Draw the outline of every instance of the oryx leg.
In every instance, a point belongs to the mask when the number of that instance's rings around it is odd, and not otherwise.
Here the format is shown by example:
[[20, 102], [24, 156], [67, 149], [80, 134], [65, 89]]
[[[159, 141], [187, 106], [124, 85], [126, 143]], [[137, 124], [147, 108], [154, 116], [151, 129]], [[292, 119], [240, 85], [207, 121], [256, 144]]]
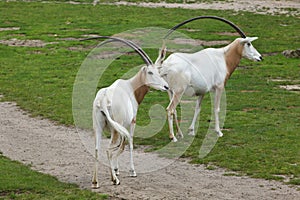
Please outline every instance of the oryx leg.
[[[107, 151], [107, 155], [109, 162], [110, 166], [111, 180], [112, 180], [114, 184], [119, 185], [120, 183], [119, 179], [117, 177], [118, 172], [119, 174], [118, 167], [118, 156], [119, 152], [117, 152], [122, 144], [121, 143], [122, 140], [117, 131], [113, 130], [111, 130], [111, 136], [110, 145]], [[120, 143], [119, 145], [117, 144]]]
[[98, 165], [99, 161], [98, 159], [100, 148], [100, 143], [103, 130], [105, 126], [105, 118], [101, 113], [98, 107], [94, 107], [93, 110], [93, 125], [95, 140], [95, 160], [94, 171], [92, 179], [92, 188], [99, 188], [98, 177]]
[[[177, 134], [175, 135], [178, 137], [183, 138], [183, 136], [182, 132], [180, 128], [178, 119], [177, 112], [176, 108], [175, 107], [174, 112], [172, 120], [175, 120], [176, 130]], [[168, 92], [170, 101], [171, 101], [173, 97], [173, 93], [172, 92]], [[172, 123], [172, 128], [173, 126], [173, 121]], [[177, 141], [176, 139], [175, 143]]]
[[221, 97], [224, 87], [222, 86], [218, 87], [217, 87], [215, 91], [214, 109], [215, 119], [215, 130], [219, 137], [222, 137], [223, 135], [223, 134], [220, 129], [219, 120], [220, 105]]
[[130, 159], [130, 175], [131, 177], [135, 177], [137, 176], [135, 171], [133, 159], [133, 140], [134, 132], [136, 124], [136, 119], [134, 118], [131, 123], [130, 128], [130, 139], [129, 143]]
[[[119, 144], [121, 139], [119, 133], [114, 130], [113, 129], [111, 136], [111, 148], [113, 148], [113, 152], [118, 150], [117, 149], [119, 148], [117, 148], [117, 144]], [[117, 154], [112, 153], [112, 171], [113, 169], [118, 177], [119, 173], [118, 158]], [[114, 146], [116, 147], [113, 147]]]
[[195, 134], [195, 133], [194, 129], [197, 118], [201, 110], [201, 104], [204, 97], [204, 93], [203, 95], [200, 95], [197, 100], [196, 102], [194, 116], [192, 120], [192, 122], [188, 130], [188, 134], [194, 136]]
[[113, 164], [112, 160], [113, 156], [113, 149], [109, 148], [107, 151], [107, 156], [109, 161], [110, 167], [111, 179], [115, 185], [119, 185], [120, 183], [119, 179], [117, 177], [116, 172], [113, 168]]
[[98, 161], [99, 149], [99, 137], [97, 133], [95, 133], [95, 160], [94, 171], [92, 179], [92, 188], [94, 189], [99, 188], [98, 179], [98, 167], [99, 159]]
[[[168, 106], [166, 110], [167, 110], [167, 114], [169, 127], [169, 138], [173, 140], [173, 142], [176, 142], [177, 140], [174, 134], [173, 125], [173, 119], [174, 117], [176, 121], [177, 119], [177, 115], [175, 114], [176, 112], [176, 108], [181, 99], [183, 93], [174, 93], [168, 92], [171, 100], [169, 105]], [[179, 125], [179, 123], [177, 129], [181, 132]]]
[[175, 122], [177, 134], [176, 135], [177, 137], [182, 138], [184, 137], [182, 131], [181, 131], [179, 123], [177, 114], [177, 110], [175, 108], [174, 113], [174, 115], [173, 115]]
[[113, 156], [112, 159], [112, 163], [113, 169], [118, 177], [119, 173], [120, 175], [118, 162], [118, 157], [117, 156]]

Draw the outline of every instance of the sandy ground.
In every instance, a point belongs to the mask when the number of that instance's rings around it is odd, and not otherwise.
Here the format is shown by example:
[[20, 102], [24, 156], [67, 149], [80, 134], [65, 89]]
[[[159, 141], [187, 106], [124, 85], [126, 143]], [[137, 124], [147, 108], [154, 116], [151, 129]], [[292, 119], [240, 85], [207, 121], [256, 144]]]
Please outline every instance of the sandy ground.
[[[249, 178], [250, 177], [224, 176], [224, 173], [231, 173], [223, 169], [207, 170], [203, 165], [192, 165], [181, 159], [175, 160], [161, 158], [154, 154], [150, 153], [145, 153], [140, 149], [136, 149], [134, 157], [138, 177], [134, 178], [129, 177], [128, 170], [124, 161], [128, 161], [128, 153], [127, 149], [122, 156], [120, 169], [126, 169], [126, 171], [121, 171], [120, 180], [122, 185], [116, 186], [112, 184], [105, 158], [102, 158], [99, 168], [100, 172], [99, 179], [101, 188], [93, 191], [109, 194], [112, 199], [211, 199], [215, 200], [226, 199], [251, 199], [255, 200], [260, 199], [284, 199], [295, 200], [300, 198], [300, 191], [295, 187], [288, 186], [280, 182]], [[6, 156], [14, 160], [17, 160], [30, 165], [35, 170], [55, 176], [61, 181], [75, 183], [84, 188], [90, 188], [91, 182], [91, 176], [93, 168], [93, 156], [89, 153], [89, 149], [84, 146], [76, 129], [57, 125], [47, 120], [43, 119], [32, 118], [13, 103], [0, 102], [0, 151]], [[87, 138], [92, 135], [87, 134]]]
[[[232, 0], [220, 2], [218, 1], [214, 1], [202, 3], [192, 3], [192, 1], [187, 0], [184, 2], [190, 2], [185, 4], [171, 3], [159, 2], [161, 3], [153, 3], [149, 2], [143, 3], [137, 3], [122, 1], [112, 4], [123, 5], [135, 5], [143, 7], [156, 7], [177, 8], [192, 9], [196, 10], [201, 9], [208, 9], [227, 10], [242, 11], [246, 11], [253, 12], [261, 14], [277, 14], [300, 15], [300, 0]], [[98, 3], [98, 0], [93, 1]], [[108, 3], [103, 3], [106, 4]]]

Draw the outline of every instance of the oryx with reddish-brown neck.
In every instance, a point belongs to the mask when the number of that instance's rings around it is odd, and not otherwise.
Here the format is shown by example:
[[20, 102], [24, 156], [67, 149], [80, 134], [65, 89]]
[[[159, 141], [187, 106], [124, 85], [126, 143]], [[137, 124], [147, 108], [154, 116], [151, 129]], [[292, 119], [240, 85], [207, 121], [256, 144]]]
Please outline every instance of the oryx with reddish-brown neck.
[[169, 125], [169, 136], [174, 142], [178, 140], [174, 137], [173, 124], [173, 117], [174, 117], [177, 130], [179, 136], [184, 137], [180, 129], [176, 113], [176, 107], [180, 102], [182, 95], [194, 96], [198, 96], [193, 119], [189, 129], [189, 134], [195, 135], [194, 128], [197, 117], [200, 111], [201, 102], [205, 94], [210, 91], [215, 92], [214, 106], [215, 124], [215, 131], [220, 137], [223, 136], [219, 124], [219, 118], [218, 114], [220, 110], [220, 101], [221, 95], [227, 81], [238, 65], [242, 57], [257, 61], [261, 61], [263, 56], [254, 48], [251, 42], [257, 39], [257, 37], [248, 37], [244, 38], [238, 38], [228, 45], [222, 48], [208, 48], [192, 54], [184, 53], [172, 53], [162, 64], [160, 71], [161, 76], [166, 80], [169, 85], [169, 92], [170, 102], [167, 108], [168, 121]]
[[[131, 47], [142, 57], [146, 64], [147, 65], [141, 68], [135, 76], [127, 80], [118, 79], [110, 86], [99, 90], [94, 100], [93, 107], [93, 127], [95, 135], [95, 154], [96, 160], [95, 165], [95, 169], [92, 180], [92, 188], [99, 188], [98, 179], [98, 156], [100, 145], [101, 135], [105, 128], [109, 129], [111, 133], [110, 146], [107, 151], [108, 160], [110, 165], [111, 177], [114, 184], [118, 185], [120, 182], [117, 176], [119, 172], [118, 165], [118, 156], [123, 152], [126, 138], [129, 144], [130, 158], [130, 176], [135, 177], [136, 173], [134, 168], [133, 157], [133, 136], [136, 123], [136, 117], [139, 105], [140, 104], [151, 87], [155, 89], [164, 91], [168, 90], [168, 84], [159, 74], [157, 66], [150, 59], [144, 51], [136, 45], [130, 41], [118, 38], [110, 37], [99, 37], [90, 39], [104, 38], [109, 39], [103, 43], [114, 42], [121, 42]], [[163, 55], [159, 55], [159, 57], [163, 57]]]
[[[164, 62], [162, 58], [158, 61], [161, 63], [160, 74], [168, 83], [170, 88], [168, 92], [170, 100], [167, 110], [169, 129], [169, 137], [175, 142], [177, 141], [173, 129], [173, 118], [175, 122], [178, 136], [183, 137], [182, 131], [180, 129], [176, 112], [176, 108], [184, 94], [190, 96], [198, 96], [193, 119], [189, 129], [189, 135], [195, 135], [194, 126], [200, 112], [201, 104], [203, 98], [206, 93], [211, 91], [215, 93], [214, 106], [215, 128], [216, 133], [221, 137], [223, 134], [220, 129], [219, 120], [220, 102], [221, 96], [227, 81], [238, 65], [242, 57], [257, 61], [261, 61], [263, 56], [253, 47], [251, 42], [257, 39], [257, 37], [246, 37], [245, 33], [237, 26], [229, 20], [215, 16], [198, 16], [179, 23], [168, 31], [164, 38], [165, 39], [177, 29], [182, 26], [193, 21], [203, 19], [211, 19], [223, 22], [231, 26], [242, 37], [236, 39], [228, 45], [222, 48], [208, 48], [192, 54], [184, 53], [172, 53]], [[166, 52], [165, 45], [163, 45], [161, 52]]]

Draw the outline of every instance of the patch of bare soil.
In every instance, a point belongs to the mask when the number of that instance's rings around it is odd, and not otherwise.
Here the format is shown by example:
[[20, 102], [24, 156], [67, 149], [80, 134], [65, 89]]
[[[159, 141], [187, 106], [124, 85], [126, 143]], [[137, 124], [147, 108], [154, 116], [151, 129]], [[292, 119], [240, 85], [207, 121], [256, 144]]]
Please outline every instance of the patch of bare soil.
[[220, 32], [216, 34], [219, 34], [217, 35], [231, 36], [241, 36], [236, 32], [232, 33], [234, 32]]
[[288, 58], [300, 58], [300, 49], [295, 49], [297, 50], [286, 50], [281, 53]]
[[176, 44], [185, 44], [195, 46], [207, 46], [222, 45], [226, 45], [230, 43], [230, 41], [226, 40], [207, 41], [202, 40], [198, 40], [183, 38], [175, 38], [173, 42]]
[[5, 40], [0, 40], [0, 44], [4, 44], [10, 46], [18, 46], [35, 47], [43, 47], [47, 45], [48, 44], [55, 44], [58, 42], [49, 42], [47, 43], [43, 41], [39, 40], [21, 40], [14, 38], [13, 39]]
[[4, 28], [0, 27], [0, 31], [9, 31], [20, 30], [20, 27], [6, 27]]
[[[129, 199], [209, 199], [217, 200], [224, 199], [251, 199], [255, 200], [260, 199], [285, 199], [294, 200], [299, 199], [300, 193], [297, 188], [288, 186], [279, 182], [256, 179], [246, 177], [228, 176], [224, 176], [224, 173], [228, 173], [224, 169], [208, 170], [202, 165], [192, 165], [182, 160], [173, 160], [161, 158], [154, 154], [150, 153], [145, 153], [140, 149], [136, 149], [134, 154], [136, 169], [138, 177], [134, 178], [129, 177], [128, 171], [121, 171], [120, 180], [122, 184], [118, 186], [112, 185], [107, 167], [102, 159], [99, 168], [100, 172], [99, 179], [101, 188], [93, 191], [109, 194], [112, 198]], [[70, 127], [58, 126], [47, 120], [32, 118], [22, 111], [14, 103], [0, 102], [0, 150], [6, 156], [10, 158], [32, 166], [33, 169], [58, 177], [59, 180], [78, 184], [83, 188], [90, 188], [91, 182], [91, 176], [93, 168], [93, 157], [83, 145], [75, 129]], [[126, 149], [121, 159], [128, 160], [128, 152]], [[146, 172], [149, 165], [154, 171]], [[121, 163], [120, 169], [127, 168]], [[159, 169], [155, 170], [157, 166], [166, 166]], [[87, 137], [92, 136], [88, 132]]]
[[[120, 5], [131, 5], [145, 7], [160, 7], [173, 8], [196, 9], [194, 10], [203, 9], [227, 10], [242, 11], [247, 11], [262, 14], [277, 14], [296, 15], [300, 15], [300, 4], [299, 0], [263, 0], [265, 1], [257, 0], [241, 0], [219, 1], [213, 1], [201, 3], [194, 3], [187, 0], [185, 4], [179, 3], [169, 3], [161, 2], [157, 3], [147, 2], [138, 3], [122, 1], [111, 3], [109, 4]], [[99, 0], [94, 0], [94, 5], [96, 5]], [[106, 4], [108, 3], [103, 3]]]
[[279, 87], [287, 90], [290, 91], [300, 92], [300, 85], [282, 85]]

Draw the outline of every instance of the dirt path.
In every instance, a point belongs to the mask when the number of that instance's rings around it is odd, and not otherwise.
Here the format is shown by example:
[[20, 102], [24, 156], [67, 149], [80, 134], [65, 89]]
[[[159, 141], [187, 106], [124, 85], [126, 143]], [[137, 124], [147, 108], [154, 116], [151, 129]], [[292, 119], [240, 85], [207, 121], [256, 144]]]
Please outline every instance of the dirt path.
[[[247, 11], [262, 14], [279, 14], [296, 15], [300, 14], [300, 0], [241, 0], [219, 1], [215, 1], [200, 3], [192, 3], [192, 1], [187, 0], [184, 2], [191, 2], [186, 4], [176, 3], [168, 3], [162, 2], [156, 3], [148, 2], [138, 3], [121, 1], [109, 4], [120, 5], [132, 5], [144, 7], [157, 7], [174, 8], [195, 9], [193, 10], [204, 9], [230, 10], [239, 11]], [[100, 0], [94, 0], [95, 3]], [[106, 4], [108, 3], [103, 3]]]
[[[135, 159], [136, 169], [138, 174], [138, 178], [130, 178], [127, 171], [122, 171], [120, 175], [121, 185], [115, 186], [111, 184], [108, 168], [104, 164], [100, 164], [100, 182], [101, 188], [95, 191], [109, 194], [111, 197], [125, 199], [213, 199], [217, 200], [222, 199], [251, 199], [255, 200], [260, 199], [285, 199], [294, 200], [299, 199], [300, 195], [300, 191], [279, 182], [248, 178], [246, 177], [224, 176], [225, 170], [221, 169], [213, 170], [208, 170], [200, 165], [191, 165], [181, 160], [174, 161], [157, 157], [156, 154], [144, 153], [140, 150], [135, 150]], [[14, 103], [0, 102], [0, 150], [6, 156], [32, 166], [32, 168], [41, 172], [53, 175], [57, 177], [62, 181], [75, 183], [79, 185], [83, 188], [90, 188], [91, 174], [93, 166], [93, 157], [83, 145], [75, 129], [56, 125], [49, 121], [30, 117], [20, 109]], [[165, 166], [160, 169], [147, 173], [149, 166]], [[122, 159], [127, 160], [128, 156], [126, 151]]]

